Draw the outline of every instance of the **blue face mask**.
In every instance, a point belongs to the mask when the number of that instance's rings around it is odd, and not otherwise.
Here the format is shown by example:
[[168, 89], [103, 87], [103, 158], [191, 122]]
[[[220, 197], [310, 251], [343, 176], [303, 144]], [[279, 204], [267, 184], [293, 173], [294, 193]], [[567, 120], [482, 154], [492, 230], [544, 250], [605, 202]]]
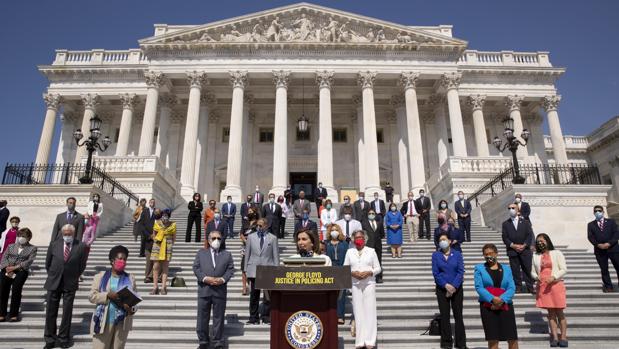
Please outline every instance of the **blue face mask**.
[[303, 215], [303, 219], [306, 220], [310, 219], [309, 218], [309, 214], [305, 213]]
[[594, 213], [596, 220], [600, 221], [598, 220], [600, 220], [604, 217], [604, 213], [602, 212], [596, 212]]

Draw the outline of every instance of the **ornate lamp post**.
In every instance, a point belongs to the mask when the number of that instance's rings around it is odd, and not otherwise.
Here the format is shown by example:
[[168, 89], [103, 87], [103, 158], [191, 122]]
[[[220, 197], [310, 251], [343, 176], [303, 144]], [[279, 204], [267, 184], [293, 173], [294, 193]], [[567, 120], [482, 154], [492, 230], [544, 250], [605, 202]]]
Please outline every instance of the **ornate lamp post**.
[[519, 165], [516, 153], [519, 146], [526, 146], [531, 133], [526, 128], [522, 132], [521, 137], [524, 141], [524, 143], [519, 140], [514, 134], [514, 120], [510, 117], [506, 117], [503, 121], [505, 128], [503, 135], [507, 141], [503, 144], [498, 136], [493, 139], [493, 143], [497, 150], [502, 153], [505, 149], [509, 149], [512, 153], [513, 165], [515, 174], [512, 182], [515, 184], [525, 184], [525, 178], [520, 175]]
[[90, 134], [89, 138], [80, 143], [80, 140], [84, 137], [80, 128], [76, 130], [73, 135], [78, 147], [85, 146], [88, 152], [88, 157], [84, 176], [79, 179], [80, 183], [85, 184], [90, 184], [93, 182], [91, 177], [92, 165], [92, 157], [95, 150], [98, 149], [103, 152], [108, 148], [111, 143], [111, 139], [107, 136], [103, 137], [102, 146], [98, 141], [102, 134], [100, 130], [102, 120], [96, 115], [90, 119]]

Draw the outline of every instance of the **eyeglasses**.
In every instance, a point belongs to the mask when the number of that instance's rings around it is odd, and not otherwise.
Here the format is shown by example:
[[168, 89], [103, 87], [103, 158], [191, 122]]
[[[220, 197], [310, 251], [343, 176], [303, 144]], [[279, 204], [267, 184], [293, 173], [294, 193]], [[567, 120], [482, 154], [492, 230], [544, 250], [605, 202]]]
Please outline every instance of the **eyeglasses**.
[[218, 237], [214, 237], [210, 239], [212, 240], [210, 241], [220, 240], [221, 242], [222, 238]]
[[604, 211], [602, 210], [597, 209], [599, 210], [594, 210], [595, 213], [601, 213]]

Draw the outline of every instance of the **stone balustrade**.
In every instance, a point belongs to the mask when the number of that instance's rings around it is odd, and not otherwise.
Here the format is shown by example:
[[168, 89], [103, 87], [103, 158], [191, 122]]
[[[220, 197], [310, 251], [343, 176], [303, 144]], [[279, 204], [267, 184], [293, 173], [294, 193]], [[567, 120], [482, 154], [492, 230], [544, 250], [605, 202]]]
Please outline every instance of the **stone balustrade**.
[[174, 187], [178, 187], [178, 181], [173, 173], [163, 165], [157, 156], [95, 156], [93, 159], [95, 166], [104, 171], [111, 174], [118, 173], [127, 173], [131, 172], [144, 173], [159, 173], [168, 183]]
[[[564, 140], [566, 148], [566, 150], [570, 151], [585, 150], [589, 147], [589, 139], [585, 136], [571, 136], [567, 135], [569, 136], [564, 136]], [[550, 136], [545, 135], [544, 140], [545, 150], [552, 150], [552, 141]]]
[[108, 65], [131, 64], [144, 64], [148, 63], [148, 58], [144, 55], [140, 49], [118, 50], [110, 50], [95, 49], [88, 51], [78, 51], [56, 50], [56, 56], [52, 65], [56, 66], [63, 65]]
[[506, 51], [494, 52], [488, 51], [466, 50], [460, 58], [458, 64], [467, 66], [470, 65], [497, 66], [524, 66], [547, 67], [552, 67], [549, 58], [548, 52], [522, 52]]
[[459, 173], [462, 174], [492, 174], [499, 173], [507, 168], [511, 166], [511, 157], [499, 157], [495, 156], [485, 157], [460, 157], [450, 156], [439, 169], [427, 182], [427, 187], [431, 189], [437, 186], [442, 179], [449, 174]]

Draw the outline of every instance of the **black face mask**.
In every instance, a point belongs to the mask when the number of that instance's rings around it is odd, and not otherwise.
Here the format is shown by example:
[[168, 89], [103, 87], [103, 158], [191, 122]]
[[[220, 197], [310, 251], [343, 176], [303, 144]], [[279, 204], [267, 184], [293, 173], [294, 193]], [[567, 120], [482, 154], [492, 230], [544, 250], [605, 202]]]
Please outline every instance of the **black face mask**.
[[301, 249], [299, 252], [300, 256], [303, 257], [312, 257], [313, 255], [313, 251], [308, 251], [304, 249]]
[[484, 257], [487, 263], [492, 264], [496, 263], [497, 259], [495, 256], [486, 256]]
[[537, 243], [536, 241], [536, 246], [538, 250], [542, 251], [546, 250], [547, 246], [546, 243], [539, 241]]

